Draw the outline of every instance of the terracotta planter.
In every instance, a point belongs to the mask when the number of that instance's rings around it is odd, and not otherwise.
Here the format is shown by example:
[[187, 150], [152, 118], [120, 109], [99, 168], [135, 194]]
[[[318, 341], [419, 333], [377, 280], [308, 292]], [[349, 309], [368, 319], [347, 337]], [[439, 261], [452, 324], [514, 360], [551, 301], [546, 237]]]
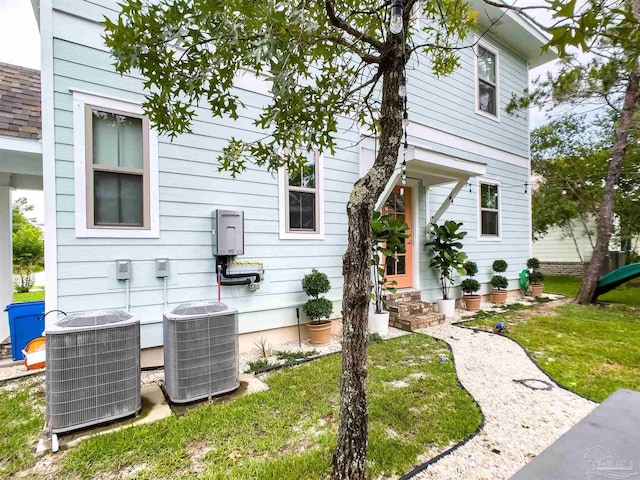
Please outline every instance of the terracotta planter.
[[329, 344], [331, 339], [332, 323], [330, 320], [321, 320], [320, 323], [307, 323], [307, 328], [310, 334], [310, 341], [313, 345], [318, 346], [325, 346]]
[[544, 286], [544, 284], [530, 284], [529, 289], [530, 287], [530, 295], [534, 297], [538, 297], [542, 295]]
[[481, 295], [464, 295], [463, 297], [465, 301], [466, 309], [468, 311], [475, 312], [480, 310], [481, 300]]
[[369, 333], [376, 333], [382, 336], [386, 336], [388, 332], [389, 322], [389, 311], [384, 311], [381, 313], [375, 313], [375, 309], [369, 311], [368, 316], [368, 327]]
[[493, 289], [492, 292], [492, 299], [493, 303], [500, 304], [502, 304], [506, 303], [507, 295], [508, 292], [505, 290]]

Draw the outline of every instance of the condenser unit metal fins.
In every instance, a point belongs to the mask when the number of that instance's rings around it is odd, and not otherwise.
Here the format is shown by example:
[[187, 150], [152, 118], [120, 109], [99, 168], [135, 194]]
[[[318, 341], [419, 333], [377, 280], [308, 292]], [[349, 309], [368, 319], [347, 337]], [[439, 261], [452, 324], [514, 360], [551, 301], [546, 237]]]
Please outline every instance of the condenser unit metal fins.
[[218, 302], [200, 302], [180, 305], [164, 315], [164, 345], [165, 389], [170, 400], [175, 403], [185, 403], [222, 394], [236, 389], [239, 385], [239, 356], [237, 311], [229, 309], [225, 304]]
[[136, 414], [141, 409], [140, 364], [140, 323], [138, 318], [122, 311], [100, 311], [69, 315], [46, 330], [46, 377], [45, 381], [47, 426], [51, 433], [60, 433], [82, 428]]

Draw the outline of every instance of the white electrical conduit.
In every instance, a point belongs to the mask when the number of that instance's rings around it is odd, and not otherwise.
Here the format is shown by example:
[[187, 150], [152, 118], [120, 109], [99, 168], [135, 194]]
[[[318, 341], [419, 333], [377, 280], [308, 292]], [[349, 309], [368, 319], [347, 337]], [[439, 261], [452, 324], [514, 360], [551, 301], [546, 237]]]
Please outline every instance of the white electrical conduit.
[[168, 308], [168, 302], [167, 283], [167, 277], [163, 277], [163, 293], [164, 303], [165, 309]]
[[126, 303], [127, 307], [126, 308], [126, 312], [129, 313], [130, 311], [131, 302], [130, 287], [130, 282], [128, 278], [126, 281], [125, 279], [126, 285], [126, 295], [127, 299]]

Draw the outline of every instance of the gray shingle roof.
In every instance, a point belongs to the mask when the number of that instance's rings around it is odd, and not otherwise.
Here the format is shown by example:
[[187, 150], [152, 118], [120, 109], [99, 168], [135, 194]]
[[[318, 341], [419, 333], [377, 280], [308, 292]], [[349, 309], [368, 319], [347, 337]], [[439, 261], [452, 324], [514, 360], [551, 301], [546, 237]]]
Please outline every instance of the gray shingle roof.
[[0, 62], [0, 135], [29, 139], [41, 139], [41, 122], [40, 71]]

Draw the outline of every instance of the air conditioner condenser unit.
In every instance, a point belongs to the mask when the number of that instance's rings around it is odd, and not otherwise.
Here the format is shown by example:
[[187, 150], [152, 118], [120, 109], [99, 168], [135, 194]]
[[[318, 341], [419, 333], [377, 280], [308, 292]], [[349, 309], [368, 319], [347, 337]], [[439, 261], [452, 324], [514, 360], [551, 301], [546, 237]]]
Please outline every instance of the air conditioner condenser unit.
[[235, 390], [239, 385], [239, 365], [238, 320], [237, 310], [233, 310], [223, 303], [213, 301], [183, 304], [165, 313], [163, 321], [164, 343], [165, 389], [170, 400], [175, 403], [185, 403], [215, 396]]

